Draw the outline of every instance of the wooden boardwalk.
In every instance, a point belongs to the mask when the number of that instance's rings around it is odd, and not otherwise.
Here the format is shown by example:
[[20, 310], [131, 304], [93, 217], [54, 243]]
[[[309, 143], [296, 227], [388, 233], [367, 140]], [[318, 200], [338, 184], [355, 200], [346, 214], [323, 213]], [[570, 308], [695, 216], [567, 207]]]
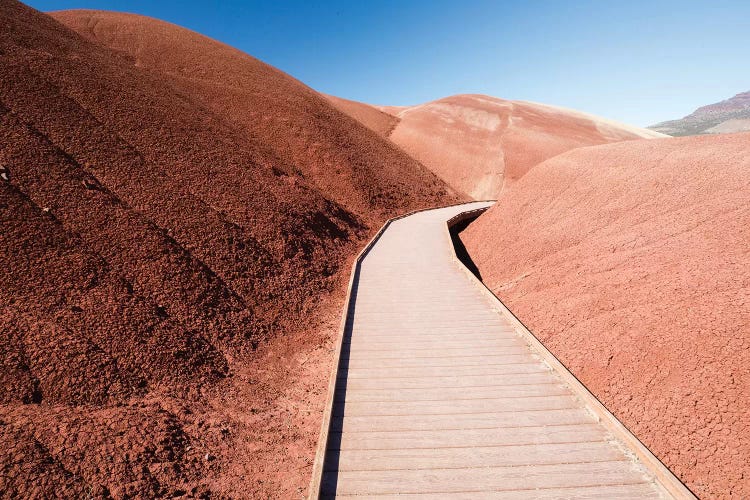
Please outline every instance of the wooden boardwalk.
[[313, 478], [311, 496], [332, 497], [359, 496], [385, 498], [404, 494], [421, 498], [671, 498], [658, 472], [644, 465], [629, 446], [616, 437], [566, 379], [546, 362], [507, 316], [501, 313], [455, 259], [445, 222], [458, 213], [489, 205], [475, 203], [421, 212], [392, 222], [362, 259], [353, 283], [343, 336], [327, 439], [322, 447], [322, 478]]

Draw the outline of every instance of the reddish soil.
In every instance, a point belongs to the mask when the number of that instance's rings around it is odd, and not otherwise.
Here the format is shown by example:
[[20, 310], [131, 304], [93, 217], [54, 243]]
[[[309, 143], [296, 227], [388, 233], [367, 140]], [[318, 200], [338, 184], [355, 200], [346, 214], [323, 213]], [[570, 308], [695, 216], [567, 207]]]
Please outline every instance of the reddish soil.
[[497, 204], [461, 235], [484, 280], [557, 357], [666, 464], [699, 496], [707, 498], [749, 498], [750, 488], [750, 314], [750, 134], [630, 142], [576, 149], [538, 165], [502, 195]]
[[[335, 108], [328, 99], [286, 74], [240, 51], [175, 25], [137, 15], [95, 11], [78, 10], [52, 13], [54, 17], [89, 39], [126, 54], [133, 65], [156, 77], [223, 120], [281, 167], [283, 174], [301, 177], [344, 207], [365, 214], [390, 212], [395, 208], [445, 195], [445, 186], [407, 154]], [[404, 200], [416, 196], [424, 199]]]
[[505, 184], [516, 181], [535, 165], [551, 157], [575, 148], [632, 139], [660, 137], [658, 133], [612, 122], [571, 110], [527, 102], [511, 101], [480, 95], [458, 95], [411, 107], [385, 107], [379, 108], [399, 118], [399, 122], [390, 135], [390, 139], [456, 189], [475, 199], [495, 199]]
[[181, 28], [137, 16], [79, 12], [55, 14], [84, 33], [85, 38], [52, 18], [12, 0], [0, 0], [0, 315], [0, 469], [0, 491], [8, 497], [146, 497], [180, 495], [212, 497], [300, 497], [308, 483], [330, 365], [330, 344], [353, 254], [388, 215], [457, 200], [439, 179], [386, 140], [333, 107], [329, 101], [294, 79], [246, 55]]
[[388, 137], [394, 129], [400, 120], [395, 116], [370, 105], [329, 95], [326, 95], [333, 105], [343, 112], [365, 125], [383, 137]]

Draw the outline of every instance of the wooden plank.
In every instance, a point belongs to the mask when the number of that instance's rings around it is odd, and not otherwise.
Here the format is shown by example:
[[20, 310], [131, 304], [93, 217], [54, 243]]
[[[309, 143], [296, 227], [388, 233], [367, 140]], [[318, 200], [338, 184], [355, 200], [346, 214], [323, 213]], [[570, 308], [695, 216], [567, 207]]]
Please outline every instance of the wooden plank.
[[562, 395], [572, 395], [570, 389], [553, 380], [552, 383], [528, 385], [503, 385], [491, 387], [432, 388], [422, 388], [410, 389], [406, 388], [394, 389], [352, 389], [347, 386], [345, 392], [336, 394], [335, 401], [358, 402], [380, 402], [386, 404], [394, 402], [423, 401], [431, 401], [452, 402], [465, 400], [482, 399], [517, 398], [529, 398]]
[[339, 377], [343, 379], [366, 378], [396, 378], [429, 377], [433, 376], [438, 377], [449, 375], [459, 376], [464, 375], [488, 375], [501, 376], [511, 374], [548, 372], [549, 368], [544, 364], [538, 361], [528, 363], [485, 366], [455, 366], [448, 369], [441, 367], [394, 367], [354, 368], [350, 366], [345, 373], [340, 373]]
[[349, 378], [346, 383], [346, 390], [371, 389], [397, 389], [420, 388], [442, 388], [475, 387], [518, 385], [545, 384], [553, 382], [559, 382], [558, 378], [549, 372], [540, 372], [536, 373], [526, 373], [494, 376], [480, 375], [417, 377], [387, 378]]
[[[435, 315], [430, 318], [387, 318], [380, 316], [366, 319], [359, 318], [347, 326], [355, 328], [355, 332], [372, 332], [399, 335], [404, 331], [416, 332], [421, 335], [438, 334], [445, 334], [453, 332], [470, 332], [488, 334], [510, 334], [517, 335], [513, 328], [505, 322], [487, 319], [481, 321], [471, 322], [461, 321], [457, 313], [450, 317], [442, 317]], [[403, 316], [411, 313], [407, 311], [402, 311]]]
[[426, 359], [418, 358], [390, 359], [379, 359], [371, 360], [366, 357], [352, 358], [348, 360], [348, 367], [353, 369], [360, 368], [394, 368], [417, 367], [443, 367], [447, 368], [465, 366], [492, 366], [514, 364], [532, 363], [537, 360], [529, 353], [523, 353], [521, 354], [498, 355], [494, 356], [454, 356], [439, 358], [430, 358]]
[[347, 322], [347, 326], [351, 326], [361, 333], [366, 333], [382, 331], [397, 331], [402, 330], [415, 329], [426, 334], [433, 332], [438, 333], [448, 331], [454, 331], [462, 329], [483, 329], [489, 332], [506, 333], [512, 333], [511, 329], [507, 327], [505, 323], [498, 321], [485, 320], [479, 321], [467, 321], [456, 318], [452, 321], [445, 320], [440, 322], [436, 321], [432, 322], [421, 321], [417, 319], [413, 320], [405, 319], [388, 321], [386, 320], [356, 320], [351, 322]]
[[[386, 308], [378, 308], [360, 305], [353, 308], [350, 312], [349, 322], [358, 318], [376, 322], [381, 319], [394, 320], [400, 320], [406, 318], [418, 318], [429, 322], [432, 318], [446, 319], [453, 322], [467, 317], [471, 322], [477, 322], [489, 320], [493, 323], [503, 328], [511, 327], [512, 325], [506, 318], [498, 315], [496, 311], [483, 304], [481, 313], [474, 313], [471, 305], [477, 302], [477, 297], [464, 299], [453, 297], [448, 301], [437, 297], [429, 299], [425, 296], [424, 300], [430, 301], [432, 309], [419, 309], [406, 303], [402, 300], [398, 303]], [[436, 309], [435, 305], [442, 306]], [[484, 298], [479, 299], [485, 302]], [[410, 316], [405, 316], [405, 312]], [[452, 306], [456, 308], [451, 310]]]
[[620, 451], [603, 441], [564, 443], [558, 444], [552, 443], [524, 445], [496, 446], [484, 446], [456, 448], [421, 449], [357, 450], [341, 450], [331, 455], [325, 466], [325, 471], [366, 471], [377, 472], [383, 470], [416, 469], [434, 469], [500, 467], [513, 466], [611, 461], [622, 461], [627, 459]]
[[[510, 491], [487, 491], [451, 492], [449, 497], [453, 500], [556, 500], [564, 499], [569, 500], [607, 500], [664, 499], [663, 495], [652, 482], [623, 485], [602, 485], [566, 488], [552, 488], [518, 489]], [[407, 497], [400, 495], [368, 495], [366, 497], [358, 496], [370, 500], [403, 500], [407, 498], [418, 500], [445, 500], [445, 493], [420, 493], [418, 494], [411, 494]], [[339, 494], [338, 498], [350, 498], [354, 496]], [[325, 500], [334, 496], [323, 496]]]
[[597, 419], [589, 412], [580, 408], [571, 409], [532, 411], [519, 411], [492, 413], [429, 415], [347, 416], [333, 420], [331, 430], [342, 432], [421, 430], [489, 429], [508, 427], [576, 424], [585, 423], [595, 423]]
[[376, 415], [411, 415], [415, 416], [437, 414], [463, 414], [497, 412], [507, 412], [533, 410], [579, 408], [581, 402], [570, 396], [549, 396], [551, 397], [487, 399], [465, 400], [450, 402], [435, 402], [415, 401], [390, 403], [386, 405], [375, 402], [366, 402], [334, 403], [333, 410], [333, 415], [338, 417], [343, 415], [344, 409], [347, 416]]
[[504, 428], [492, 430], [480, 429], [459, 429], [448, 432], [437, 430], [396, 431], [390, 432], [377, 431], [350, 433], [338, 433], [329, 446], [329, 450], [366, 449], [372, 450], [391, 449], [427, 449], [486, 446], [501, 446], [530, 444], [587, 442], [597, 440], [606, 440], [608, 435], [599, 424], [585, 423], [570, 425]]
[[359, 338], [363, 338], [374, 339], [378, 338], [387, 339], [399, 339], [407, 337], [420, 339], [443, 338], [457, 340], [465, 340], [474, 337], [478, 340], [482, 340], [518, 338], [518, 334], [511, 330], [504, 328], [478, 327], [472, 327], [464, 325], [458, 325], [446, 328], [434, 328], [428, 329], [424, 327], [401, 325], [397, 328], [391, 327], [366, 328], [362, 327], [354, 330], [350, 338], [354, 339]]
[[361, 356], [369, 360], [392, 359], [443, 359], [447, 357], [486, 357], [489, 355], [497, 356], [520, 355], [524, 354], [528, 355], [528, 347], [518, 346], [506, 346], [500, 349], [492, 348], [474, 348], [470, 347], [446, 349], [439, 348], [425, 349], [392, 348], [388, 350], [378, 350], [364, 349], [353, 347], [349, 348], [350, 358], [357, 356]]
[[401, 337], [394, 339], [389, 339], [365, 338], [359, 337], [346, 339], [344, 344], [349, 345], [352, 350], [356, 348], [365, 351], [400, 349], [407, 350], [418, 350], [423, 349], [428, 350], [438, 348], [447, 350], [458, 349], [463, 349], [468, 347], [477, 348], [496, 349], [515, 346], [528, 347], [521, 339], [514, 337], [499, 339], [480, 337], [473, 339], [469, 342], [464, 339], [456, 339], [454, 335], [447, 338], [431, 339], [407, 338]]
[[512, 334], [505, 334], [501, 336], [493, 334], [492, 335], [480, 332], [450, 332], [439, 334], [429, 335], [403, 331], [397, 335], [388, 335], [372, 332], [366, 335], [358, 331], [356, 334], [346, 339], [346, 344], [368, 343], [393, 344], [401, 342], [407, 343], [410, 342], [417, 344], [441, 343], [445, 342], [458, 343], [462, 343], [464, 346], [473, 344], [475, 342], [500, 342], [519, 341], [518, 335]]
[[362, 495], [381, 494], [447, 493], [494, 490], [503, 491], [532, 490], [538, 488], [565, 488], [589, 486], [640, 484], [650, 482], [644, 471], [629, 462], [615, 461], [607, 462], [522, 466], [455, 469], [411, 469], [380, 471], [376, 474], [366, 471], [339, 471], [335, 476], [330, 474], [324, 475], [323, 490], [324, 494]]
[[482, 319], [486, 319], [503, 324], [509, 324], [494, 312], [485, 307], [478, 308], [469, 306], [465, 308], [444, 308], [436, 309], [434, 308], [418, 309], [414, 307], [406, 307], [401, 306], [387, 309], [377, 308], [360, 309], [355, 306], [356, 317], [367, 320], [390, 319], [394, 319], [398, 320], [403, 319], [405, 309], [409, 314], [408, 319], [420, 319], [431, 320], [435, 318], [446, 318], [451, 320], [455, 320], [463, 318], [475, 322]]
[[414, 314], [406, 309], [397, 314], [379, 314], [367, 315], [363, 313], [355, 313], [354, 318], [348, 322], [355, 327], [360, 326], [364, 328], [387, 326], [387, 327], [414, 326], [420, 328], [448, 329], [456, 327], [462, 327], [467, 328], [479, 326], [479, 327], [502, 328], [509, 329], [510, 325], [503, 321], [494, 313], [469, 316], [470, 319], [463, 319], [464, 313], [442, 314], [437, 313], [421, 315]]

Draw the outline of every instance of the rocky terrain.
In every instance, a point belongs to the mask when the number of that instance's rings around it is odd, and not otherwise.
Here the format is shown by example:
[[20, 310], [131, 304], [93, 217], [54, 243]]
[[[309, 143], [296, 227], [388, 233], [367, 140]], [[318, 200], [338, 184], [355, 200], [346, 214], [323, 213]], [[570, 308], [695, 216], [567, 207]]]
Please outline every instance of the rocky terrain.
[[307, 486], [330, 362], [330, 340], [351, 258], [365, 240], [390, 215], [421, 207], [450, 203], [458, 198], [433, 174], [382, 137], [333, 107], [328, 100], [289, 76], [245, 54], [178, 27], [143, 17], [78, 11], [47, 16], [12, 0], [0, 0], [0, 284], [0, 324], [5, 335], [0, 347], [0, 491], [8, 497], [100, 497], [209, 496], [294, 497]]
[[746, 459], [750, 454], [750, 413], [750, 306], [750, 134], [630, 142], [576, 149], [537, 165], [501, 197], [497, 204], [460, 235], [487, 285], [578, 378], [681, 479], [701, 498], [747, 498], [750, 494], [750, 468]]
[[713, 104], [701, 107], [689, 115], [679, 120], [665, 121], [648, 128], [672, 136], [684, 136], [704, 134], [731, 133], [750, 131], [750, 92], [743, 92], [729, 99]]

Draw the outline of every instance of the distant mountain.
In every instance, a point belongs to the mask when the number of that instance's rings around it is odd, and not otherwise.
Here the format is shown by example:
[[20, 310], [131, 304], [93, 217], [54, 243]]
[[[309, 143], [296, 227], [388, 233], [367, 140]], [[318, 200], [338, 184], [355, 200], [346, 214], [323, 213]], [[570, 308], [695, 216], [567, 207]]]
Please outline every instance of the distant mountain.
[[649, 127], [650, 129], [673, 136], [683, 136], [703, 134], [732, 133], [746, 131], [750, 131], [750, 90], [723, 101], [698, 108], [695, 112], [679, 120], [665, 121]]

